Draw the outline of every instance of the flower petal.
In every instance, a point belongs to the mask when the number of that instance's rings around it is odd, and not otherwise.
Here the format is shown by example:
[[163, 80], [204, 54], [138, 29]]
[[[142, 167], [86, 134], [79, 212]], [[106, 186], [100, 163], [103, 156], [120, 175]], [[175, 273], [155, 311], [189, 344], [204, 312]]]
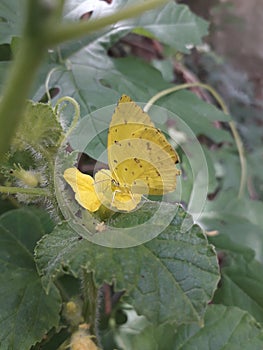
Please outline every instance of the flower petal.
[[64, 173], [64, 178], [67, 182], [72, 188], [75, 193], [75, 198], [80, 205], [89, 211], [94, 212], [98, 210], [101, 204], [101, 203], [96, 193], [94, 186], [94, 179], [90, 176], [82, 173], [76, 168], [67, 168]]
[[102, 203], [107, 207], [111, 206], [113, 195], [112, 188], [111, 184], [112, 178], [110, 170], [106, 169], [102, 169], [95, 174], [95, 189], [101, 203]]

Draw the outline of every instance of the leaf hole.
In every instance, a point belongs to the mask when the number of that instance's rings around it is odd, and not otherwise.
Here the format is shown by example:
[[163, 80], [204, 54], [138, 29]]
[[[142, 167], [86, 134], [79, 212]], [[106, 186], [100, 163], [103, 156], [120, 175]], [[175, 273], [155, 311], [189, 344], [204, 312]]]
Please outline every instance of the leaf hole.
[[[52, 99], [58, 95], [60, 91], [61, 90], [57, 87], [54, 87], [49, 89], [50, 98]], [[49, 102], [48, 101], [48, 97], [46, 92], [40, 99], [38, 102], [45, 103]]]
[[87, 12], [81, 15], [80, 20], [86, 21], [90, 19], [93, 13], [93, 11], [88, 11], [90, 12]]

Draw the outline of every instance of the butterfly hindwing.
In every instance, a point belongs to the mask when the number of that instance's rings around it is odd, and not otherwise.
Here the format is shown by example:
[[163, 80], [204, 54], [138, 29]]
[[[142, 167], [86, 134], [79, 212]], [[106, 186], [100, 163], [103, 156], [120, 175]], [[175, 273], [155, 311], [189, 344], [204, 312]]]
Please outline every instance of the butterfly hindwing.
[[[134, 187], [134, 192], [137, 186], [137, 193], [142, 193], [156, 195], [160, 195], [174, 190], [176, 183], [176, 177], [179, 172], [175, 167], [174, 160], [167, 151], [158, 145], [146, 139], [129, 139], [127, 140], [122, 140], [112, 145], [108, 151], [110, 155], [110, 168], [114, 178], [121, 186], [126, 185]], [[139, 184], [138, 180], [144, 183], [143, 187], [147, 186], [147, 190], [143, 192], [138, 190]]]

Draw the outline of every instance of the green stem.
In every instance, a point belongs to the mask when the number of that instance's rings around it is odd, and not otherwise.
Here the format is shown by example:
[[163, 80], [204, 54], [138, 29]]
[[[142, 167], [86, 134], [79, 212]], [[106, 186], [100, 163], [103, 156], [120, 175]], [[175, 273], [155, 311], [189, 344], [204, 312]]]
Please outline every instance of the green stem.
[[106, 26], [110, 25], [122, 20], [138, 16], [144, 12], [165, 4], [171, 0], [149, 0], [136, 4], [137, 5], [130, 6], [111, 15], [107, 16], [94, 20], [84, 21], [76, 23], [68, 24], [61, 24], [56, 28], [52, 28], [46, 37], [46, 46], [55, 46], [65, 41], [77, 39], [90, 33], [101, 29]]
[[21, 46], [10, 72], [9, 77], [6, 82], [6, 86], [0, 105], [0, 157], [8, 151], [10, 142], [17, 126], [21, 118], [25, 108], [25, 101], [29, 94], [30, 88], [35, 76], [37, 69], [40, 64], [44, 54], [43, 50], [34, 43], [36, 42], [29, 39], [24, 39], [21, 44]]
[[90, 332], [91, 334], [95, 335], [96, 313], [97, 303], [97, 299], [98, 291], [94, 283], [93, 273], [91, 272], [87, 272], [84, 268], [82, 271], [82, 283], [83, 293], [84, 303], [83, 312], [84, 320], [88, 323], [90, 324]]
[[[161, 98], [171, 93], [184, 89], [195, 87], [200, 87], [204, 89], [208, 90], [215, 99], [225, 114], [229, 114], [228, 109], [221, 96], [210, 86], [206, 84], [195, 82], [197, 83], [189, 83], [183, 84], [173, 87], [164, 90], [153, 96], [147, 103], [144, 108], [144, 111], [147, 112], [156, 101]], [[236, 144], [239, 156], [241, 169], [240, 185], [239, 186], [238, 198], [242, 198], [245, 192], [246, 185], [247, 181], [247, 165], [245, 155], [244, 147], [240, 136], [235, 125], [234, 121], [230, 121], [229, 124], [232, 133]]]
[[19, 193], [21, 194], [25, 194], [37, 196], [41, 196], [50, 197], [51, 195], [51, 194], [48, 190], [40, 188], [28, 188], [12, 187], [0, 186], [0, 193], [15, 194]]
[[241, 168], [241, 176], [239, 190], [238, 194], [238, 198], [242, 198], [244, 196], [247, 182], [247, 164], [245, 154], [244, 146], [235, 124], [234, 121], [230, 121], [229, 124], [231, 130], [236, 143], [236, 145], [238, 150]]
[[51, 97], [49, 89], [49, 83], [52, 75], [55, 71], [59, 71], [57, 70], [60, 68], [56, 67], [52, 69], [51, 70], [48, 74], [45, 82], [45, 87], [48, 103], [51, 104]]
[[206, 84], [195, 82], [197, 83], [187, 83], [179, 85], [163, 90], [152, 97], [147, 103], [144, 108], [144, 112], [148, 112], [150, 108], [156, 101], [165, 96], [174, 92], [185, 89], [195, 87], [200, 87], [205, 89], [209, 91], [214, 97], [222, 109], [225, 114], [229, 114], [227, 107], [224, 102], [220, 95], [210, 86]]

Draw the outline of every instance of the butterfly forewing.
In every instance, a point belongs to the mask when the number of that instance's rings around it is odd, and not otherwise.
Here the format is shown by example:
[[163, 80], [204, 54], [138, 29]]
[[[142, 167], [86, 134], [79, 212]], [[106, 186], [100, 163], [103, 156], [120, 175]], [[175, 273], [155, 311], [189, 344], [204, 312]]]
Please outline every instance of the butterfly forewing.
[[123, 94], [115, 110], [110, 124], [108, 136], [108, 160], [110, 169], [113, 177], [119, 185], [120, 189], [129, 187], [133, 193], [145, 193], [155, 195], [160, 195], [174, 190], [176, 186], [176, 177], [180, 172], [174, 165], [179, 161], [179, 157], [160, 130], [155, 127], [147, 113], [146, 113], [127, 96]]

